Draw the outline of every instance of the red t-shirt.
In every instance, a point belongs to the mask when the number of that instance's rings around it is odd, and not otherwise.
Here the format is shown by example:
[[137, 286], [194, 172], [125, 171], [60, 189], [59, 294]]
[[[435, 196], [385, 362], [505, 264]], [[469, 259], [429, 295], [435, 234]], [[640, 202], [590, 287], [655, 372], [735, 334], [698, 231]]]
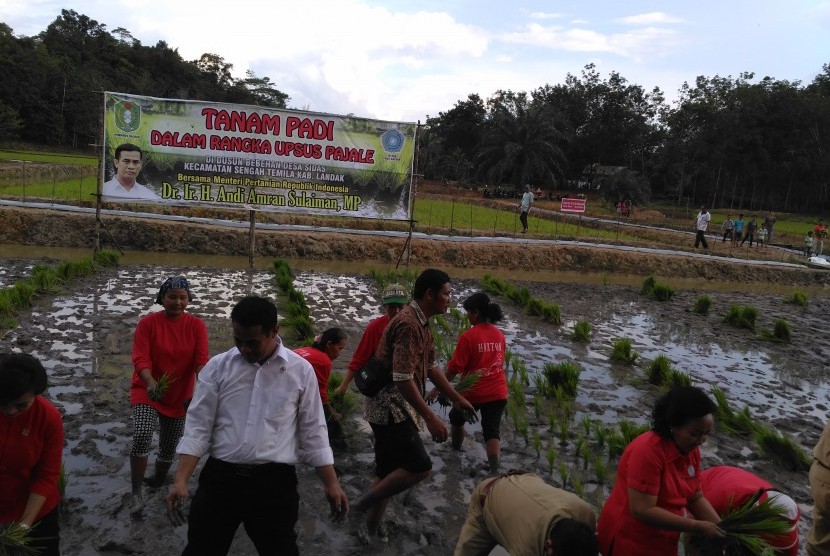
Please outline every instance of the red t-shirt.
[[370, 321], [356, 349], [348, 366], [348, 370], [356, 372], [363, 368], [368, 361], [375, 353], [382, 336], [390, 320], [387, 314]]
[[64, 431], [60, 413], [51, 403], [41, 396], [36, 396], [30, 409], [11, 417], [0, 411], [0, 524], [20, 520], [31, 492], [43, 496], [47, 499], [35, 520], [40, 520], [57, 506], [60, 500], [58, 485], [64, 442]]
[[483, 371], [478, 382], [470, 389], [461, 394], [470, 402], [475, 404], [507, 399], [508, 393], [507, 379], [504, 370], [504, 357], [506, 346], [504, 335], [497, 327], [489, 323], [479, 323], [462, 334], [459, 338], [451, 360], [447, 365], [447, 369], [465, 376], [477, 370]]
[[[740, 468], [729, 466], [716, 466], [702, 471], [701, 476], [703, 494], [711, 504], [718, 514], [722, 515], [732, 508], [742, 505], [752, 496], [761, 491], [776, 490], [770, 483], [748, 471]], [[766, 540], [771, 546], [787, 548], [783, 556], [798, 556], [798, 530], [796, 526], [787, 534]], [[766, 500], [766, 494], [761, 496], [760, 501]], [[798, 515], [792, 525], [798, 523]]]
[[677, 545], [680, 533], [652, 527], [633, 517], [629, 508], [628, 487], [649, 495], [657, 496], [657, 506], [677, 515], [683, 515], [688, 501], [701, 487], [699, 450], [695, 449], [687, 455], [680, 454], [672, 439], [665, 439], [650, 430], [632, 441], [621, 456], [615, 485], [601, 512], [598, 525], [598, 532], [601, 554], [608, 556], [613, 541], [613, 555], [618, 556], [664, 556], [677, 553]]
[[294, 352], [309, 362], [312, 366], [316, 375], [322, 404], [326, 404], [329, 402], [328, 395], [328, 382], [332, 368], [332, 361], [326, 353], [314, 347], [310, 346], [295, 349]]
[[[179, 319], [171, 320], [166, 317], [163, 310], [143, 317], [139, 322], [135, 331], [132, 358], [134, 366], [134, 373], [131, 385], [130, 400], [131, 406], [138, 404], [150, 405], [161, 414], [168, 417], [183, 417], [186, 413], [184, 403], [192, 397], [195, 381], [195, 371], [198, 366], [206, 364], [209, 359], [207, 330], [202, 320], [186, 312]], [[146, 385], [139, 375], [139, 370], [149, 368], [154, 379], [158, 381], [165, 372], [171, 374], [170, 386], [160, 403], [150, 400], [147, 393]]]

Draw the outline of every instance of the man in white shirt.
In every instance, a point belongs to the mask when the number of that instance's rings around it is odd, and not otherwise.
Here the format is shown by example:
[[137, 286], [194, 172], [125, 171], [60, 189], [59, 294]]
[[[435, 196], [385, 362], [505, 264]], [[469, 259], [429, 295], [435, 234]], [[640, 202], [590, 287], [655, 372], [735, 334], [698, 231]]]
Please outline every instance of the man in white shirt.
[[184, 434], [177, 448], [179, 464], [167, 501], [174, 524], [181, 524], [180, 504], [189, 494], [187, 483], [202, 456], [209, 455], [199, 478], [199, 486], [192, 500], [188, 522], [188, 543], [182, 556], [226, 555], [239, 524], [243, 523], [259, 554], [297, 555], [295, 525], [297, 521], [299, 501], [294, 465], [301, 461], [315, 467], [324, 487], [334, 520], [341, 520], [348, 512], [348, 500], [337, 480], [315, 373], [308, 362], [285, 347], [278, 336], [277, 309], [269, 299], [247, 296], [232, 309], [231, 316], [236, 347], [211, 359], [199, 374], [194, 396], [188, 410]]
[[130, 200], [158, 200], [158, 195], [150, 189], [136, 181], [142, 167], [142, 150], [137, 146], [129, 143], [125, 143], [118, 146], [115, 151], [115, 161], [116, 175], [103, 185], [103, 197], [107, 200], [119, 201]]
[[708, 227], [708, 223], [711, 221], [711, 216], [708, 212], [705, 206], [702, 206], [700, 212], [697, 216], [696, 223], [696, 237], [694, 247], [697, 248], [701, 243], [704, 249], [708, 249], [708, 244], [705, 237], [705, 233]]
[[526, 183], [524, 193], [519, 207], [520, 209], [520, 218], [523, 228], [522, 233], [526, 233], [528, 229], [528, 222], [527, 218], [532, 203], [534, 199], [534, 195], [531, 190], [531, 186]]

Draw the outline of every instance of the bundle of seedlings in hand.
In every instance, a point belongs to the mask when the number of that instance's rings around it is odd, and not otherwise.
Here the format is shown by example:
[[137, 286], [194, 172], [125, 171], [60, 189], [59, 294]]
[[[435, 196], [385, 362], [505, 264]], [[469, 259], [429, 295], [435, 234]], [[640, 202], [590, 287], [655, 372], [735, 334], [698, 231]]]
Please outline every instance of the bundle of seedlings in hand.
[[[478, 383], [485, 369], [478, 369], [460, 377], [457, 383], [454, 384], [454, 388], [459, 394], [469, 390]], [[442, 407], [447, 407], [451, 405], [450, 401], [442, 393], [436, 398], [436, 402]]]
[[713, 539], [709, 537], [695, 537], [693, 543], [698, 547], [701, 556], [740, 556], [745, 554], [762, 555], [770, 549], [767, 540], [771, 540], [788, 532], [792, 526], [782, 515], [786, 511], [774, 503], [774, 499], [769, 499], [759, 502], [758, 495], [752, 497], [743, 504], [727, 511], [718, 525], [727, 535], [725, 540]]
[[148, 393], [151, 400], [158, 402], [162, 400], [172, 384], [176, 379], [168, 373], [163, 373], [156, 383], [155, 388]]
[[12, 522], [4, 529], [0, 525], [0, 556], [14, 556], [30, 554], [38, 554], [40, 551], [30, 545], [33, 539], [32, 534], [33, 528], [21, 527], [20, 523]]

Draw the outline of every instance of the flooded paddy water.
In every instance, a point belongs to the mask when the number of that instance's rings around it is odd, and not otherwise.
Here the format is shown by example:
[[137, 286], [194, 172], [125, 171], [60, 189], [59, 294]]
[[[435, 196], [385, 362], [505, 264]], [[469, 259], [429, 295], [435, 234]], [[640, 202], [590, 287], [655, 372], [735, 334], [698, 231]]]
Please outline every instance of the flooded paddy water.
[[[595, 464], [604, 458], [603, 447], [593, 440], [596, 427], [614, 427], [622, 418], [644, 425], [661, 388], [645, 381], [645, 363], [662, 353], [708, 392], [713, 385], [722, 388], [736, 411], [747, 405], [756, 419], [794, 438], [806, 451], [811, 449], [828, 417], [830, 340], [825, 329], [830, 301], [825, 293], [811, 290], [806, 308], [783, 302], [795, 288], [716, 285], [704, 292], [700, 283], [679, 284], [673, 300], [661, 304], [639, 294], [641, 279], [605, 276], [493, 273], [527, 286], [533, 296], [560, 305], [564, 324], [555, 326], [529, 316], [507, 299], [495, 298], [507, 315], [501, 325], [513, 354], [527, 365], [529, 381], [524, 390], [528, 431], [526, 438], [512, 419], [503, 421], [503, 467], [534, 470], [558, 486], [564, 481], [599, 508], [614, 481], [614, 461], [604, 475]], [[138, 261], [126, 256], [120, 265], [72, 283], [67, 293], [39, 300], [17, 329], [0, 332], [0, 350], [24, 351], [41, 359], [51, 375], [48, 396], [63, 412], [67, 439], [64, 457], [69, 479], [61, 548], [65, 555], [146, 554], [179, 554], [187, 531], [168, 524], [162, 503], [163, 491], [152, 491], [142, 519], [131, 518], [128, 511], [130, 426], [129, 409], [132, 334], [140, 317], [161, 308], [152, 304], [159, 284], [167, 276], [185, 273], [191, 282], [194, 300], [188, 309], [206, 322], [212, 355], [232, 347], [229, 313], [235, 301], [248, 293], [275, 295], [267, 260], [251, 271], [234, 258], [202, 258], [199, 263], [178, 256]], [[389, 540], [365, 547], [356, 539], [356, 524], [329, 524], [323, 491], [312, 469], [298, 468], [301, 492], [299, 543], [302, 554], [450, 554], [466, 514], [469, 491], [486, 476], [480, 430], [473, 426], [461, 452], [424, 440], [435, 464], [433, 476], [406, 495], [395, 497], [387, 513]], [[343, 372], [367, 322], [379, 314], [378, 286], [363, 263], [293, 262], [297, 288], [304, 293], [318, 331], [338, 325], [350, 333], [350, 343], [334, 365], [335, 372]], [[758, 453], [752, 440], [716, 432], [703, 448], [703, 465], [728, 464], [746, 466], [798, 500], [802, 511], [802, 532], [808, 527], [812, 508], [806, 472], [786, 472]], [[577, 361], [583, 368], [569, 426], [570, 436], [566, 445], [552, 419], [560, 412], [554, 400], [535, 400], [534, 378], [546, 365], [567, 359]], [[349, 448], [335, 458], [343, 486], [353, 500], [370, 485], [373, 457], [366, 425], [357, 414], [351, 423]], [[771, 329], [775, 319], [784, 318], [792, 325], [792, 343], [774, 343], [721, 322], [730, 304], [755, 306], [759, 312], [757, 332]], [[0, 288], [28, 276], [33, 265], [45, 262], [16, 253], [0, 260]], [[454, 280], [453, 303], [460, 308], [463, 298], [477, 290], [484, 271], [447, 269]], [[609, 357], [614, 339], [628, 337], [641, 359], [634, 367], [611, 362]], [[588, 320], [594, 333], [586, 345], [569, 339], [575, 321]], [[703, 292], [714, 300], [710, 315], [697, 315], [689, 309]], [[240, 532], [230, 554], [256, 554], [244, 532]], [[582, 435], [591, 449], [590, 462], [575, 447]], [[581, 432], [586, 416], [595, 424]]]

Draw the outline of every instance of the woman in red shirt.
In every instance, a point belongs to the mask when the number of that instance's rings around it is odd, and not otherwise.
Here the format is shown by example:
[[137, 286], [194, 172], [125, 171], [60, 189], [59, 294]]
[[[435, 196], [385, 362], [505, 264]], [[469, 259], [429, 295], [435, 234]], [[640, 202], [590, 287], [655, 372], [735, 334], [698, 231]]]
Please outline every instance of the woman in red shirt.
[[60, 499], [58, 486], [64, 442], [64, 432], [61, 416], [57, 409], [41, 395], [47, 388], [47, 374], [41, 363], [31, 355], [16, 353], [0, 353], [0, 526], [14, 522], [25, 528], [35, 527], [31, 546], [44, 556], [59, 556], [59, 527], [58, 506]]
[[653, 429], [637, 437], [628, 445], [620, 459], [616, 483], [602, 510], [597, 526], [602, 556], [664, 556], [677, 553], [680, 531], [721, 538], [726, 535], [717, 526], [720, 518], [702, 493], [701, 483], [699, 446], [707, 439], [713, 426], [714, 402], [699, 388], [689, 386], [672, 389], [658, 400], [653, 411]]
[[[132, 493], [130, 512], [136, 514], [143, 510], [142, 481], [156, 489], [162, 486], [175, 456], [175, 448], [183, 433], [187, 405], [192, 397], [196, 375], [208, 361], [208, 339], [206, 327], [202, 320], [185, 311], [192, 298], [188, 281], [182, 276], [168, 278], [161, 286], [155, 302], [163, 306], [163, 311], [152, 313], [140, 319], [135, 332], [132, 356], [134, 371], [130, 392], [133, 426], [133, 442], [130, 454]], [[144, 479], [153, 433], [159, 429], [159, 450], [155, 465], [155, 472], [152, 478]], [[167, 389], [158, 388], [158, 382], [167, 374]]]
[[329, 403], [328, 390], [328, 382], [332, 369], [332, 362], [338, 357], [346, 345], [348, 338], [345, 332], [339, 328], [329, 328], [316, 338], [311, 346], [298, 348], [293, 351], [308, 361], [314, 369], [317, 378], [320, 396], [326, 418], [330, 439], [342, 443], [342, 430], [340, 426], [341, 414], [337, 413]]
[[[504, 369], [504, 359], [506, 344], [504, 334], [493, 324], [503, 319], [503, 312], [499, 305], [491, 302], [487, 294], [480, 292], [469, 297], [462, 303], [472, 327], [460, 336], [452, 357], [447, 366], [446, 376], [450, 380], [456, 375], [466, 376], [476, 371], [480, 372], [479, 379], [474, 386], [461, 394], [465, 398], [481, 413], [481, 425], [491, 474], [498, 473], [500, 450], [500, 424], [508, 394], [507, 378]], [[465, 418], [462, 412], [452, 408], [449, 415], [451, 426], [451, 441], [454, 449], [460, 449], [465, 435], [464, 425]]]

